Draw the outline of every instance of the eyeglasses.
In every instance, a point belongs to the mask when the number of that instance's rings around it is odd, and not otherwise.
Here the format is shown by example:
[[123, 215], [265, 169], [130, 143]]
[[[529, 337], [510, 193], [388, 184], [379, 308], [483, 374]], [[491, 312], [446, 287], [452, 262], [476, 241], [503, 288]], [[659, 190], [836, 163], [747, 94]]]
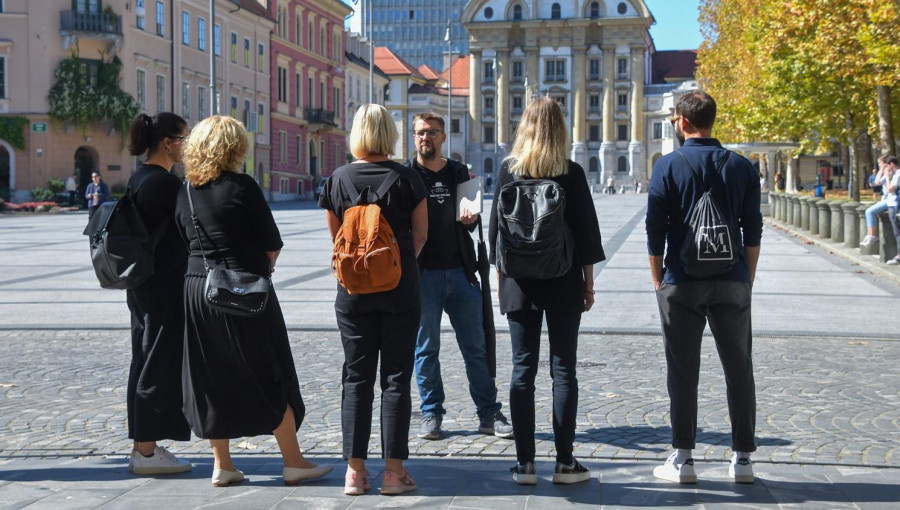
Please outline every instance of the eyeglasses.
[[683, 117], [681, 116], [677, 116], [677, 115], [668, 118], [669, 122], [673, 125], [680, 119]]
[[182, 136], [168, 137], [174, 141], [180, 142], [184, 142], [189, 135], [186, 135]]
[[425, 139], [426, 137], [433, 138], [444, 131], [436, 129], [431, 129], [429, 130], [419, 130], [413, 132], [416, 137], [420, 139]]

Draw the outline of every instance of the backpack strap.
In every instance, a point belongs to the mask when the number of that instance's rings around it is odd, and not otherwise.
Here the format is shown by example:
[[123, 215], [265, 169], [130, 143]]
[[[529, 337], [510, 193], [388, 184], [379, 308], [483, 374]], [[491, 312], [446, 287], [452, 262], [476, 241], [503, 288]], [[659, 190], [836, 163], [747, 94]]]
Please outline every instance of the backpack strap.
[[[712, 186], [707, 186], [702, 174], [693, 166], [680, 149], [675, 151], [685, 162], [691, 170], [693, 175], [699, 180], [704, 190], [705, 191], [709, 191]], [[716, 174], [719, 175], [730, 157], [731, 151], [726, 149], [726, 156], [721, 161], [716, 170]]]
[[339, 174], [339, 182], [344, 186], [346, 190], [355, 192], [357, 196], [353, 203], [357, 205], [372, 204], [377, 202], [386, 195], [392, 186], [396, 183], [400, 176], [399, 172], [391, 170], [375, 193], [374, 199], [372, 196], [371, 188], [367, 187], [360, 192], [347, 171]]

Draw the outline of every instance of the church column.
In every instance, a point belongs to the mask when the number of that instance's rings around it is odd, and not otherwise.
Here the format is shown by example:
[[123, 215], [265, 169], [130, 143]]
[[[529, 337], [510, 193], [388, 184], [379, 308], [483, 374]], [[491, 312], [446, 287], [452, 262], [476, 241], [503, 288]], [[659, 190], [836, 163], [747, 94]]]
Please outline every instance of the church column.
[[509, 54], [507, 50], [498, 50], [496, 56], [497, 60], [496, 83], [496, 118], [497, 122], [496, 129], [497, 144], [502, 156], [505, 156], [508, 151], [510, 142], [509, 135], [509, 124], [510, 126], [509, 114]]
[[537, 47], [525, 49], [526, 55], [526, 74], [528, 85], [526, 92], [525, 104], [526, 106], [532, 102], [532, 93], [536, 94], [540, 87], [539, 58], [539, 53], [540, 49]]
[[482, 160], [482, 145], [481, 102], [482, 98], [481, 89], [481, 81], [482, 55], [481, 51], [471, 51], [470, 60], [469, 107], [469, 130], [468, 159], [470, 163], [477, 166], [481, 164]]
[[603, 136], [599, 156], [602, 172], [601, 183], [605, 182], [606, 178], [615, 175], [616, 167], [615, 120], [614, 84], [615, 76], [615, 46], [603, 46], [603, 113], [602, 130]]
[[570, 159], [583, 167], [587, 172], [587, 163], [588, 157], [585, 140], [586, 114], [585, 61], [585, 49], [579, 48], [574, 50], [571, 81], [573, 92], [573, 107], [571, 111], [572, 119], [572, 143]]
[[630, 163], [630, 173], [633, 178], [645, 181], [647, 174], [645, 166], [644, 143], [644, 121], [643, 117], [644, 103], [644, 93], [643, 88], [645, 71], [644, 66], [646, 48], [642, 46], [631, 47], [632, 102], [631, 100], [631, 131], [630, 142], [628, 147]]

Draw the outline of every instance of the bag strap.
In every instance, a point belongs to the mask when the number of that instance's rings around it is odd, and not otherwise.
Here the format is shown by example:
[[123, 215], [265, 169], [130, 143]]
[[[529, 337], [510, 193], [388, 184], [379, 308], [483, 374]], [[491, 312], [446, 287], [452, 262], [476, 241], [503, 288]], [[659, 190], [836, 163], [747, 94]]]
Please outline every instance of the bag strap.
[[198, 242], [200, 246], [201, 254], [207, 274], [210, 270], [210, 269], [202, 243], [200, 226], [198, 217], [196, 214], [193, 202], [190, 188], [191, 188], [190, 182], [185, 182], [185, 186], [190, 208], [192, 222], [198, 237]]
[[[706, 183], [702, 175], [690, 162], [680, 149], [675, 153], [679, 154], [691, 170], [693, 175], [700, 181], [701, 185], [704, 189], [704, 191], [710, 191], [712, 186], [706, 186]], [[726, 154], [716, 169], [716, 174], [719, 175], [730, 157], [731, 151], [725, 148]]]
[[[373, 200], [368, 202], [368, 196], [365, 198], [368, 204], [377, 202], [386, 195], [390, 189], [399, 178], [400, 176], [399, 172], [391, 170], [375, 193], [377, 197]], [[348, 191], [352, 190], [356, 192], [357, 196], [354, 202], [357, 205], [361, 205], [362, 193], [360, 192], [347, 171], [343, 173], [339, 174], [339, 182], [341, 182]]]

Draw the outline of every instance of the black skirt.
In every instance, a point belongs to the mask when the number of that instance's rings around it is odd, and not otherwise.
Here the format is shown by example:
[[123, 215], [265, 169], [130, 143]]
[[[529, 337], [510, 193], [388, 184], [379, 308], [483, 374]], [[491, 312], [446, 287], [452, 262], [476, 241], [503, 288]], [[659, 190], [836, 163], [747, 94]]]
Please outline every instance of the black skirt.
[[205, 276], [188, 274], [184, 287], [186, 326], [183, 374], [184, 414], [195, 435], [208, 439], [226, 439], [271, 434], [283, 419], [287, 404], [292, 407], [298, 430], [305, 412], [282, 312], [273, 288], [266, 310], [261, 316], [252, 318], [230, 316], [210, 309], [202, 298]]

